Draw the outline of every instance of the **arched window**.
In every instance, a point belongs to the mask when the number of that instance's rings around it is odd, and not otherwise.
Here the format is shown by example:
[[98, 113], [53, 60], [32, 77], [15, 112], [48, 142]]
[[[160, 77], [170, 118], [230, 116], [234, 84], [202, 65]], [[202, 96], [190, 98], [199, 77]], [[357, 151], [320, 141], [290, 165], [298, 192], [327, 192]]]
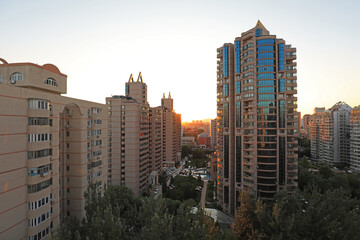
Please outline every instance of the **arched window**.
[[19, 81], [23, 81], [24, 79], [22, 74], [18, 72], [16, 72], [12, 74], [10, 78], [10, 81], [13, 82]]
[[54, 86], [58, 86], [58, 85], [55, 79], [51, 78], [48, 78], [45, 82], [45, 84]]
[[3, 81], [1, 74], [0, 77], [0, 83], [4, 82]]

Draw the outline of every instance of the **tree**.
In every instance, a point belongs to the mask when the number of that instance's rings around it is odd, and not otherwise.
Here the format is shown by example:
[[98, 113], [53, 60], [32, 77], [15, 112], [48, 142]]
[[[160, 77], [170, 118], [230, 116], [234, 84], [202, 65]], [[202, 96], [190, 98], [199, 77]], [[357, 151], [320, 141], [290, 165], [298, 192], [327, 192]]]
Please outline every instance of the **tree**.
[[192, 154], [192, 147], [189, 145], [182, 145], [182, 157], [189, 156], [187, 155]]

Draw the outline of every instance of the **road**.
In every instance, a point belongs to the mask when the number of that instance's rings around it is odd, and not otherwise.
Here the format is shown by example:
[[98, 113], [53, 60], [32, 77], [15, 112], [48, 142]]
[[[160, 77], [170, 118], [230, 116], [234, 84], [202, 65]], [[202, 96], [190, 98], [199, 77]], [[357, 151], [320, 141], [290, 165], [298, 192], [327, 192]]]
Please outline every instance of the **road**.
[[206, 196], [208, 181], [209, 180], [204, 180], [204, 183], [201, 194], [201, 204], [202, 208], [205, 208]]

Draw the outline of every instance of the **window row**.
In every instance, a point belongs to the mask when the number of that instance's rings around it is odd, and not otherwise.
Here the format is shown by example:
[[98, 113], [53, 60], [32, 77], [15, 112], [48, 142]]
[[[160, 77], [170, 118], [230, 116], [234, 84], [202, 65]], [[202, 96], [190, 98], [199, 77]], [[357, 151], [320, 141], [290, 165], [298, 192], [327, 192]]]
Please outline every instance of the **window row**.
[[250, 62], [251, 62], [255, 59], [252, 57], [250, 57], [246, 59], [241, 62], [243, 64]]
[[47, 78], [49, 79], [46, 79], [44, 83], [48, 85], [55, 86], [57, 87], [58, 85], [56, 80], [52, 78]]
[[264, 73], [260, 74], [257, 74], [257, 78], [258, 80], [261, 79], [275, 79], [275, 74], [271, 73]]
[[244, 58], [254, 53], [254, 51], [253, 50], [249, 50], [249, 51], [243, 53], [243, 58]]
[[243, 91], [245, 92], [254, 90], [254, 86], [246, 86], [248, 87], [244, 87]]
[[244, 94], [243, 97], [246, 98], [254, 97], [254, 93], [247, 93], [249, 94]]
[[257, 40], [257, 46], [262, 45], [267, 45], [274, 44], [275, 42], [275, 40], [273, 39], [260, 39], [262, 40]]
[[271, 65], [275, 65], [275, 60], [267, 59], [265, 60], [258, 60], [257, 62], [257, 66]]
[[33, 176], [40, 175], [44, 176], [49, 174], [48, 173], [52, 170], [52, 164], [46, 164], [48, 165], [43, 165], [39, 167], [32, 168], [28, 168], [28, 176]]
[[32, 185], [28, 185], [28, 193], [33, 193], [38, 192], [44, 189], [45, 189], [51, 185], [52, 185], [52, 178], [51, 178], [47, 180], [37, 184]]
[[274, 94], [260, 94], [257, 96], [258, 100], [276, 100], [276, 95]]
[[43, 150], [29, 151], [28, 154], [28, 159], [34, 159], [44, 157], [51, 156], [52, 154], [52, 149], [41, 149]]
[[28, 219], [28, 225], [29, 227], [33, 227], [38, 225], [50, 218], [50, 217], [52, 213], [52, 207], [50, 211], [49, 209], [49, 211], [45, 213], [40, 216], [30, 219]]
[[92, 156], [100, 156], [102, 154], [101, 150], [96, 151], [92, 152]]
[[98, 124], [102, 124], [102, 120], [100, 119], [93, 119], [92, 121], [91, 119], [91, 124], [95, 125]]
[[10, 81], [13, 82], [19, 81], [23, 81], [24, 79], [22, 74], [18, 72], [14, 73], [13, 73], [10, 78]]
[[50, 193], [49, 196], [47, 196], [39, 200], [31, 202], [28, 202], [28, 209], [31, 210], [35, 210], [49, 203], [52, 199], [52, 193]]
[[243, 77], [244, 75], [244, 78], [247, 78], [249, 76], [253, 76], [254, 74], [254, 72], [250, 71], [252, 72], [244, 73]]
[[49, 109], [49, 102], [47, 100], [35, 99], [29, 99], [29, 108], [32, 109]]
[[275, 53], [273, 52], [266, 52], [262, 53], [258, 53], [257, 55], [257, 59], [270, 58], [275, 58]]
[[92, 114], [100, 114], [101, 113], [101, 109], [100, 108], [92, 107]]
[[251, 47], [253, 47], [253, 43], [249, 43], [249, 44], [243, 46], [243, 49], [244, 51]]
[[91, 133], [92, 136], [100, 136], [102, 132], [101, 129], [97, 129], [99, 130], [92, 130]]
[[52, 137], [51, 134], [47, 133], [42, 133], [38, 134], [28, 134], [28, 142], [42, 142], [51, 140]]
[[257, 68], [257, 72], [275, 72], [275, 67], [271, 66], [265, 66], [263, 67], [259, 67]]
[[249, 69], [253, 69], [254, 67], [255, 66], [251, 64], [243, 67], [243, 71], [247, 71]]
[[275, 51], [275, 46], [261, 46], [257, 47], [257, 52], [271, 52]]
[[224, 48], [224, 72], [223, 70], [224, 77], [228, 77], [228, 70], [229, 66], [228, 59], [228, 48], [226, 45]]
[[259, 101], [257, 104], [258, 107], [276, 107], [276, 101]]
[[29, 117], [28, 120], [28, 124], [29, 126], [34, 125], [49, 125], [49, 118], [43, 117]]
[[51, 226], [49, 227], [47, 227], [43, 230], [38, 233], [38, 234], [31, 236], [28, 237], [28, 240], [40, 240], [42, 239], [50, 233], [50, 228], [52, 227], [52, 223], [51, 221]]
[[96, 141], [91, 141], [91, 146], [100, 146], [102, 144], [102, 140], [94, 140]]

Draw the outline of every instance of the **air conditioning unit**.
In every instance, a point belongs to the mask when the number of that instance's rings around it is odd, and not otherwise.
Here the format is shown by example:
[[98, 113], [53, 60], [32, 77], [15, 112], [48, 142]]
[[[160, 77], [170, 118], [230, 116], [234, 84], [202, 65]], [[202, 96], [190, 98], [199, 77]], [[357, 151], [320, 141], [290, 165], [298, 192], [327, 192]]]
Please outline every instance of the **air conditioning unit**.
[[53, 159], [52, 155], [51, 157], [50, 155], [50, 161], [54, 160]]
[[55, 203], [55, 199], [53, 199], [50, 201], [52, 205], [53, 204]]
[[50, 173], [48, 172], [44, 172], [40, 174], [42, 175], [41, 176], [43, 177], [48, 175]]
[[16, 82], [16, 80], [12, 79], [10, 81], [11, 84], [15, 84]]
[[67, 124], [66, 123], [65, 128], [69, 128], [69, 125]]

